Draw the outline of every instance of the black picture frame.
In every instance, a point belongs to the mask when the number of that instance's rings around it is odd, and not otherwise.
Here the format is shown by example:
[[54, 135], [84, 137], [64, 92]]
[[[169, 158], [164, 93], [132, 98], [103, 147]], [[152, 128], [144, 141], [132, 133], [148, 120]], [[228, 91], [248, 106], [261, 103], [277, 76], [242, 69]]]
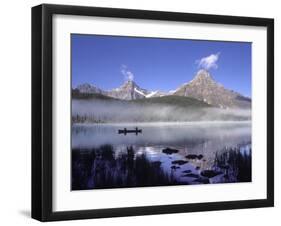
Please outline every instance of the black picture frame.
[[[68, 220], [92, 218], [119, 217], [126, 216], [188, 212], [203, 211], [237, 209], [247, 208], [268, 207], [274, 206], [274, 19], [260, 18], [197, 14], [124, 9], [58, 5], [43, 4], [32, 8], [32, 218], [42, 221]], [[267, 151], [267, 198], [263, 199], [240, 201], [211, 202], [207, 203], [183, 204], [175, 204], [155, 206], [85, 210], [79, 210], [56, 212], [52, 210], [52, 129], [52, 100], [53, 96], [52, 91], [52, 19], [55, 14], [124, 18], [172, 21], [236, 25], [258, 26], [267, 28]]]

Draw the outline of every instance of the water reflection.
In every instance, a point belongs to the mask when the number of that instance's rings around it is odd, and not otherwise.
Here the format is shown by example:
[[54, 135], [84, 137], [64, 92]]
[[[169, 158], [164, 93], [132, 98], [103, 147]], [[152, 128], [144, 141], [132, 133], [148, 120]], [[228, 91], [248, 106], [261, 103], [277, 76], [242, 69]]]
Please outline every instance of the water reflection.
[[251, 123], [243, 123], [207, 123], [163, 124], [146, 124], [138, 125], [142, 130], [142, 134], [127, 134], [126, 136], [117, 133], [119, 128], [130, 128], [130, 125], [120, 125], [116, 124], [112, 125], [73, 125], [72, 134], [72, 190], [100, 188], [129, 187], [153, 186], [187, 184], [225, 183], [234, 182], [242, 182], [251, 181]]

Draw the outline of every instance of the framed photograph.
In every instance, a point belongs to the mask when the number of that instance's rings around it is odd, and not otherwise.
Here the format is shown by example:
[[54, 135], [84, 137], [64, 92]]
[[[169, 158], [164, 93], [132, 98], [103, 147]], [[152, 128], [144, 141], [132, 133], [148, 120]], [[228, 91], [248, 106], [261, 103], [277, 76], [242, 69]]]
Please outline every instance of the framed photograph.
[[46, 221], [127, 216], [245, 208], [270, 207], [274, 204], [274, 19], [152, 11], [43, 4], [32, 8], [32, 217], [41, 221]]

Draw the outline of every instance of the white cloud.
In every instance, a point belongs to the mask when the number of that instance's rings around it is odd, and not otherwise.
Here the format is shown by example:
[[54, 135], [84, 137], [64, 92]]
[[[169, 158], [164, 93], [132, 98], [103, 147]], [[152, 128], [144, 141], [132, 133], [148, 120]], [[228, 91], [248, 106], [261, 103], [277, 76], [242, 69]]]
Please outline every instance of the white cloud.
[[125, 65], [121, 65], [121, 72], [124, 76], [124, 80], [127, 81], [133, 81], [134, 79], [134, 75], [129, 69], [128, 71], [128, 67]]
[[197, 62], [199, 68], [202, 68], [208, 70], [212, 68], [217, 69], [218, 67], [217, 62], [219, 58], [220, 53], [215, 53], [217, 54], [212, 54], [206, 57], [201, 58], [201, 59], [196, 61], [196, 64]]

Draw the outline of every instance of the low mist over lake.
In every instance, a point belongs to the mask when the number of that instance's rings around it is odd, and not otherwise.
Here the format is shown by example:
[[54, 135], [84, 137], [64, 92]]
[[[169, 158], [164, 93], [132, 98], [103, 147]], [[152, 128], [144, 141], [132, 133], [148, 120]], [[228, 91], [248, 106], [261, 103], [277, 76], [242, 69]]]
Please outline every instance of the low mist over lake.
[[159, 99], [152, 103], [146, 100], [141, 100], [130, 102], [112, 99], [108, 100], [102, 100], [98, 99], [92, 100], [72, 100], [72, 119], [76, 122], [112, 123], [123, 122], [177, 122], [200, 121], [227, 121], [241, 120], [246, 121], [251, 120], [251, 109], [225, 109], [215, 108], [203, 103], [197, 103], [192, 99], [191, 101], [188, 99], [184, 101], [179, 97], [165, 97], [166, 102], [160, 102], [161, 98], [155, 98]]

